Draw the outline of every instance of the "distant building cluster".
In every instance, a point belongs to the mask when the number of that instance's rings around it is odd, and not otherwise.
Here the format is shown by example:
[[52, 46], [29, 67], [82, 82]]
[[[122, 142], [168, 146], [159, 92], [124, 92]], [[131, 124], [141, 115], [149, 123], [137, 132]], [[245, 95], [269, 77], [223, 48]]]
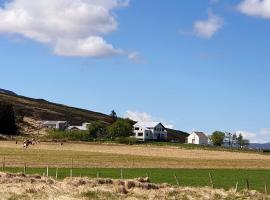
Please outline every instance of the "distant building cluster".
[[42, 127], [44, 128], [53, 129], [61, 131], [86, 131], [88, 130], [88, 126], [92, 123], [84, 123], [80, 126], [77, 126], [71, 125], [66, 121], [43, 121], [42, 123]]
[[[211, 142], [208, 136], [204, 132], [198, 131], [194, 131], [189, 134], [182, 132], [182, 139], [181, 141], [177, 140], [172, 137], [168, 138], [168, 131], [171, 129], [167, 129], [161, 122], [146, 122], [140, 121], [135, 124], [133, 128], [134, 135], [132, 136], [141, 141], [166, 141], [170, 140], [170, 142], [176, 142], [192, 144], [199, 145], [211, 145]], [[43, 121], [42, 127], [50, 129], [53, 129], [61, 131], [87, 131], [88, 127], [91, 123], [86, 122], [79, 126], [71, 125], [66, 121]], [[231, 133], [225, 133], [224, 141], [223, 142], [223, 146], [236, 146], [236, 141]], [[181, 133], [177, 133], [178, 138], [181, 134]]]

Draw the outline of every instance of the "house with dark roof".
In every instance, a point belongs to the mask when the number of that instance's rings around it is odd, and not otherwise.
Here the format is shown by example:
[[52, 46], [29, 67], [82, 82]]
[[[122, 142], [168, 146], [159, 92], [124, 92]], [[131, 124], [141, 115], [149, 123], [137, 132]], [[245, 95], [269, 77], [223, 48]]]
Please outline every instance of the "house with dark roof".
[[187, 140], [188, 144], [193, 144], [204, 145], [208, 145], [208, 138], [206, 134], [202, 132], [195, 131], [193, 132], [188, 136]]
[[137, 122], [134, 126], [134, 137], [138, 139], [139, 140], [145, 141], [148, 140], [166, 140], [167, 138], [167, 131], [165, 127], [162, 123], [156, 122]]

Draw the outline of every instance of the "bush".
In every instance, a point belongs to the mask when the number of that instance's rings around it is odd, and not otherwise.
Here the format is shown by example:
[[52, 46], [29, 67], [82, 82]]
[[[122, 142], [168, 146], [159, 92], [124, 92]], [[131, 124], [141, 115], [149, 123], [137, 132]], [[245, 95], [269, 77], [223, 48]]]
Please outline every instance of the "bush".
[[220, 131], [216, 131], [212, 134], [211, 138], [210, 138], [214, 146], [221, 146], [223, 144], [224, 136], [225, 138], [225, 133]]
[[132, 145], [138, 143], [138, 140], [136, 138], [132, 137], [118, 137], [114, 139], [116, 140], [115, 141], [118, 143], [123, 144], [127, 144]]
[[133, 133], [133, 127], [130, 122], [130, 120], [124, 119], [118, 119], [117, 121], [112, 124], [112, 125], [108, 127], [108, 131], [109, 135], [113, 138], [120, 137], [128, 137], [132, 135]]
[[51, 139], [64, 140], [81, 141], [92, 141], [93, 139], [87, 131], [65, 131], [67, 132], [63, 131], [50, 130], [48, 134], [48, 137]]
[[0, 133], [8, 135], [16, 135], [18, 130], [17, 129], [16, 122], [16, 118], [14, 110], [12, 104], [0, 103]]
[[106, 127], [102, 122], [98, 121], [97, 122], [93, 122], [88, 126], [88, 130], [91, 137], [94, 138], [106, 138], [107, 136], [106, 131]]

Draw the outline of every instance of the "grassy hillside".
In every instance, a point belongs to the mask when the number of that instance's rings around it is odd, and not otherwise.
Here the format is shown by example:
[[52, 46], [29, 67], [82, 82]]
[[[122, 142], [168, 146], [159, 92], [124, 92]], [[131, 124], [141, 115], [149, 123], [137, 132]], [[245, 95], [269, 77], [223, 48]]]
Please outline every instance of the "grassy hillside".
[[15, 111], [17, 115], [21, 115], [32, 118], [36, 120], [66, 120], [73, 124], [80, 124], [84, 122], [88, 122], [95, 121], [99, 120], [105, 123], [109, 124], [112, 122], [111, 118], [107, 115], [100, 113], [95, 112], [82, 109], [75, 108], [59, 104], [54, 103], [41, 99], [35, 99], [22, 96], [6, 94], [0, 92], [0, 101], [13, 104]]

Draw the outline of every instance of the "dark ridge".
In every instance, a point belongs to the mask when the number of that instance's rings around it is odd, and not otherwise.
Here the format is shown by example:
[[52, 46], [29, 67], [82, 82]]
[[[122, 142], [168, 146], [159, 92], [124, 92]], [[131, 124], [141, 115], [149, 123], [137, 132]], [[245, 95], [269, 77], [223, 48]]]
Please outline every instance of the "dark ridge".
[[0, 93], [2, 93], [11, 95], [15, 96], [13, 95], [17, 95], [17, 94], [11, 91], [3, 89], [0, 88]]
[[69, 122], [73, 124], [80, 124], [84, 122], [101, 121], [107, 124], [111, 124], [113, 119], [108, 115], [83, 109], [76, 108], [60, 104], [50, 102], [43, 99], [36, 99], [17, 95], [13, 95], [5, 93], [0, 93], [0, 101], [3, 102], [8, 103], [13, 105], [16, 114], [22, 116], [31, 117], [37, 120], [64, 120]]

